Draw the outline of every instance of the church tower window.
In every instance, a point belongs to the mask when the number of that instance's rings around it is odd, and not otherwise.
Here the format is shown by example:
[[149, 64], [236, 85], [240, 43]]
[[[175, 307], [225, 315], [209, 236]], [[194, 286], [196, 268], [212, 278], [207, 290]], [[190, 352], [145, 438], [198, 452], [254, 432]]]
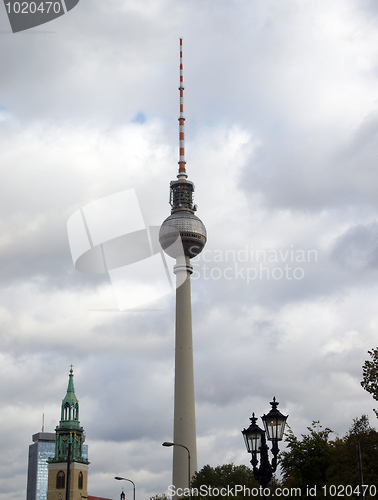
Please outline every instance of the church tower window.
[[80, 470], [78, 477], [78, 489], [83, 489], [83, 474]]
[[59, 489], [64, 489], [65, 487], [65, 475], [64, 471], [59, 471], [56, 477], [56, 488]]

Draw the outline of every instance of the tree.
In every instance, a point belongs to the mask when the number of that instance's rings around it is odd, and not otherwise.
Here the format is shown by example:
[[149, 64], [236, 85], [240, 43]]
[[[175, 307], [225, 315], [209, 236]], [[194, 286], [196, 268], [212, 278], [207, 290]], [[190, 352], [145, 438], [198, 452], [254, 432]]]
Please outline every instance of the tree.
[[281, 458], [280, 463], [283, 474], [283, 485], [286, 487], [301, 488], [303, 493], [309, 488], [316, 486], [320, 487], [326, 484], [327, 478], [327, 472], [332, 460], [332, 445], [329, 439], [329, 435], [333, 432], [328, 428], [323, 429], [316, 420], [308, 428], [309, 434], [302, 434], [302, 439], [298, 439], [289, 428], [286, 440], [288, 451], [281, 452]]
[[286, 439], [288, 450], [282, 453], [281, 466], [283, 473], [283, 487], [301, 488], [303, 498], [307, 497], [308, 488], [313, 488], [316, 494], [311, 496], [318, 498], [332, 498], [336, 496], [348, 496], [352, 498], [359, 498], [359, 477], [357, 453], [357, 441], [361, 447], [362, 464], [364, 484], [374, 488], [366, 493], [365, 498], [372, 498], [368, 494], [378, 492], [378, 432], [371, 427], [367, 416], [363, 415], [358, 419], [354, 419], [351, 427], [344, 437], [332, 440], [328, 439], [332, 431], [328, 428], [322, 429], [318, 422], [313, 422], [311, 427], [307, 427], [310, 434], [304, 435], [299, 440], [290, 429]]
[[[360, 442], [364, 484], [378, 487], [378, 432], [369, 425], [369, 420], [366, 415], [362, 415], [361, 418], [353, 420], [353, 424], [346, 435], [342, 438], [336, 440], [333, 444], [332, 464], [327, 472], [327, 485], [350, 485], [353, 487], [359, 485], [359, 477], [357, 453], [357, 442]], [[370, 498], [367, 494], [365, 498]]]
[[[367, 353], [371, 356], [372, 360], [366, 360], [362, 368], [363, 368], [363, 379], [361, 385], [365, 390], [371, 394], [374, 400], [378, 401], [378, 348], [375, 348]], [[378, 411], [374, 409], [375, 414], [378, 418]]]
[[[199, 498], [217, 498], [232, 497], [236, 499], [248, 498], [253, 495], [248, 495], [248, 491], [240, 491], [241, 486], [251, 490], [260, 488], [260, 486], [254, 478], [253, 471], [244, 465], [235, 466], [234, 464], [225, 464], [214, 468], [209, 465], [205, 465], [201, 470], [195, 473], [191, 482], [191, 487], [197, 489]], [[237, 485], [239, 490], [235, 491]], [[258, 494], [253, 496], [259, 498]], [[237, 495], [232, 495], [236, 491]]]

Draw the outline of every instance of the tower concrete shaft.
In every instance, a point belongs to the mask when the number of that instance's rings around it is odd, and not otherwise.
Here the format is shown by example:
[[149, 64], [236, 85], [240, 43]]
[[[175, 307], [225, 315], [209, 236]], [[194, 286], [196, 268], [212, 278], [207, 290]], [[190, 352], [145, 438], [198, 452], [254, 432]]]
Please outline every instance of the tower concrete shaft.
[[[195, 402], [193, 356], [192, 325], [191, 300], [191, 289], [190, 276], [193, 270], [188, 256], [177, 257], [174, 269], [177, 284], [176, 293], [176, 325], [175, 348], [175, 377], [174, 400], [174, 443], [182, 445], [173, 447], [173, 484], [176, 488], [188, 488], [189, 480], [197, 470], [196, 428], [195, 413]], [[188, 452], [182, 446], [186, 446], [190, 452], [190, 473], [188, 467]]]

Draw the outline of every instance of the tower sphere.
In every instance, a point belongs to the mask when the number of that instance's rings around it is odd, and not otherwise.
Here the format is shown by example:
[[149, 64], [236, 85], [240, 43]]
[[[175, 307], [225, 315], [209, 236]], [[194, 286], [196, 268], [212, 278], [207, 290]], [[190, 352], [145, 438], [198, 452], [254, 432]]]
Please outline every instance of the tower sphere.
[[191, 259], [199, 254], [203, 249], [205, 245], [207, 237], [206, 228], [200, 219], [195, 215], [189, 211], [185, 210], [177, 210], [164, 220], [160, 228], [159, 235], [159, 242], [165, 252], [171, 257], [176, 258], [183, 254]]
[[179, 87], [180, 97], [179, 136], [179, 171], [176, 180], [170, 182], [170, 195], [171, 215], [165, 219], [160, 228], [159, 235], [159, 242], [164, 251], [170, 256], [176, 259], [184, 255], [192, 259], [202, 251], [207, 239], [206, 228], [200, 219], [194, 214], [196, 207], [193, 203], [194, 184], [187, 179], [185, 155], [185, 143], [184, 124], [185, 120], [183, 110], [183, 93], [184, 89], [183, 80], [182, 47], [182, 39], [180, 39], [180, 83]]

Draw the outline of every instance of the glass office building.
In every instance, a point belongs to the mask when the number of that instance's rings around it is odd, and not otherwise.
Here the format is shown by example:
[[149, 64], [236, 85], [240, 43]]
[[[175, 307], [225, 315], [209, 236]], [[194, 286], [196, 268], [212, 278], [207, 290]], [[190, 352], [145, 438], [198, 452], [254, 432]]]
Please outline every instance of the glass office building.
[[[48, 480], [48, 467], [47, 458], [53, 458], [55, 454], [55, 433], [40, 432], [32, 436], [33, 442], [29, 447], [28, 475], [27, 484], [27, 495], [26, 500], [46, 500]], [[87, 459], [88, 457], [88, 449], [87, 445], [83, 445], [83, 457]]]
[[28, 475], [27, 486], [27, 495], [26, 500], [46, 500], [48, 475], [48, 468], [47, 459], [54, 456], [55, 452], [55, 433], [40, 432], [32, 436], [33, 442], [29, 447]]

